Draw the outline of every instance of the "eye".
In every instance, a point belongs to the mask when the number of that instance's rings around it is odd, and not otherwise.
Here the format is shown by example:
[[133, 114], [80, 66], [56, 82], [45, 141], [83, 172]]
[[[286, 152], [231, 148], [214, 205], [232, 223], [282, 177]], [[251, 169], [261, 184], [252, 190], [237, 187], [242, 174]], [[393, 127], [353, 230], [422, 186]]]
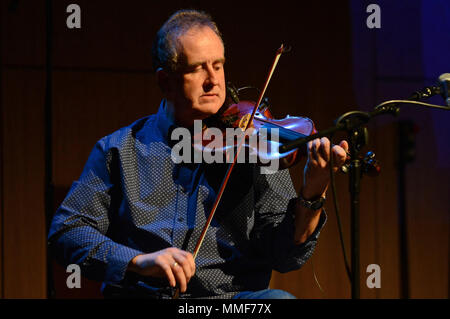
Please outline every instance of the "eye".
[[189, 67], [188, 65], [184, 71], [184, 73], [196, 73], [200, 72], [203, 68], [202, 65], [189, 65]]
[[191, 69], [191, 73], [192, 72], [196, 73], [202, 70], [203, 69], [201, 65], [198, 65], [194, 67]]
[[214, 70], [218, 71], [222, 69], [223, 68], [223, 64], [221, 63], [216, 64], [214, 66]]

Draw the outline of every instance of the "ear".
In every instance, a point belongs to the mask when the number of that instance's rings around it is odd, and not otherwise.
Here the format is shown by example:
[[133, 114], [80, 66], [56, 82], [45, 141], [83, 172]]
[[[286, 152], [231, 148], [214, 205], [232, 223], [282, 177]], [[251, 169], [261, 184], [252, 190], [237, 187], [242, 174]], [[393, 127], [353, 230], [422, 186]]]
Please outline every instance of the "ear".
[[156, 72], [157, 82], [163, 94], [168, 94], [170, 86], [169, 83], [169, 75], [164, 69], [160, 68], [158, 68]]

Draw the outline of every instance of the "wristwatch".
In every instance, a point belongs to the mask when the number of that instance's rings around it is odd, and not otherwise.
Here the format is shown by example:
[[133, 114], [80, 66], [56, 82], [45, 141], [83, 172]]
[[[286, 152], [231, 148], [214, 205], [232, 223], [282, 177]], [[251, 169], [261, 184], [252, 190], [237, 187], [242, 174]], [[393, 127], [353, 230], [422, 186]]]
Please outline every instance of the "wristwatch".
[[301, 206], [302, 204], [302, 206], [312, 210], [318, 210], [322, 208], [325, 202], [326, 198], [321, 196], [317, 199], [312, 201], [308, 200], [305, 200], [300, 194], [298, 197], [298, 201]]

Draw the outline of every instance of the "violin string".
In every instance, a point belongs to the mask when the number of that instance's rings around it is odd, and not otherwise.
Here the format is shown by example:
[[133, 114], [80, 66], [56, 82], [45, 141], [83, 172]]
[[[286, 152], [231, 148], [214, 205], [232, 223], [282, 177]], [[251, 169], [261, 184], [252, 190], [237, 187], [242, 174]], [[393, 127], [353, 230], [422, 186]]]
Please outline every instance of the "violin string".
[[[282, 132], [285, 131], [291, 132], [290, 131], [292, 130], [288, 129], [287, 129], [281, 125], [276, 123], [272, 120], [273, 121], [268, 121], [263, 118], [257, 117], [258, 121], [270, 124], [270, 126], [272, 126]], [[307, 135], [294, 131], [292, 132], [296, 133], [302, 137], [306, 137]], [[310, 121], [312, 129], [314, 126], [314, 125], [311, 120], [310, 120], [306, 118], [305, 119]], [[265, 128], [264, 126], [261, 128]], [[298, 116], [297, 118], [299, 118]]]

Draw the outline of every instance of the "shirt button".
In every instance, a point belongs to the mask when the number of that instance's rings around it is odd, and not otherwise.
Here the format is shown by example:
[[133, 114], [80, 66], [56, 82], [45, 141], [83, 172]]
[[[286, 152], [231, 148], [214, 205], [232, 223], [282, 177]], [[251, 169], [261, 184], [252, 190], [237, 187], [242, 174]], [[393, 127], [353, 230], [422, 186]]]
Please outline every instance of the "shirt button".
[[181, 222], [185, 219], [182, 217], [178, 217], [177, 220], [179, 222]]

